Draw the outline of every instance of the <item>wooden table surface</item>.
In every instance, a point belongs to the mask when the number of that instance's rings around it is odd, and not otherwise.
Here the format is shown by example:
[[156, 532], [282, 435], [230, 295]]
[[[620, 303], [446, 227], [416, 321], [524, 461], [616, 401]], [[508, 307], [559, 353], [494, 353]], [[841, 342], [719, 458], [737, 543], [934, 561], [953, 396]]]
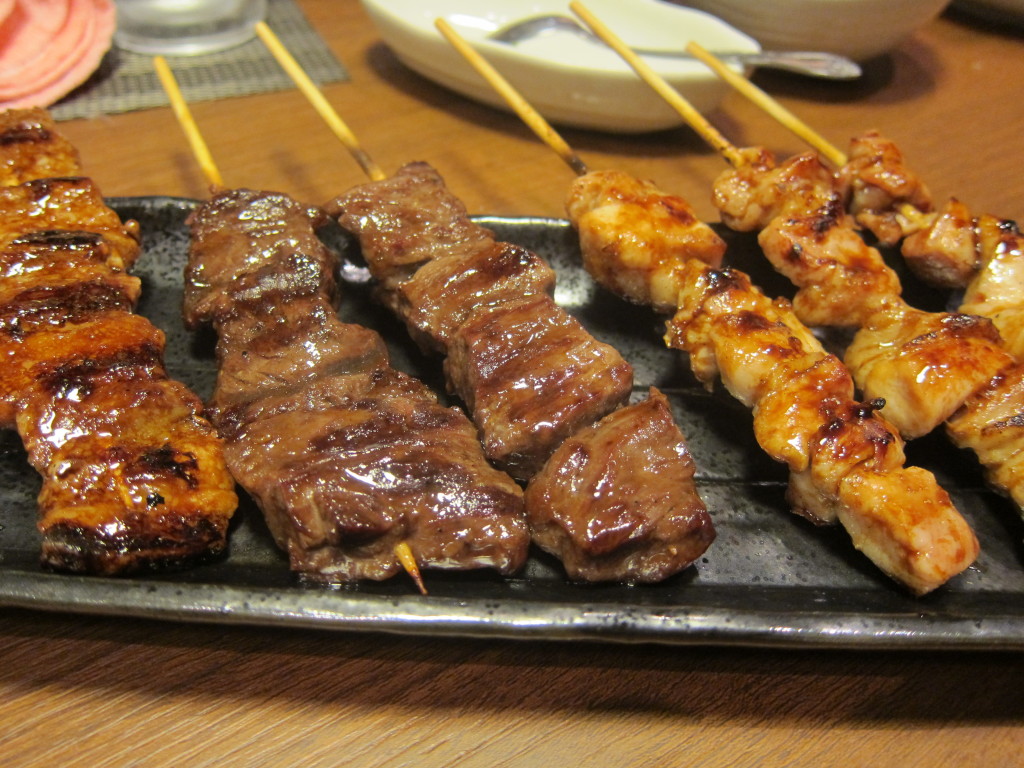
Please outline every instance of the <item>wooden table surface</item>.
[[[0, 610], [0, 765], [274, 765], [330, 766], [681, 765], [699, 766], [778, 765], [1024, 766], [1024, 659], [1018, 654], [810, 652], [457, 640], [168, 623]], [[1024, 99], [1021, 94], [1024, 53], [1021, 37], [952, 15], [931, 23], [891, 55], [870, 63], [863, 81], [838, 85], [762, 73], [757, 81], [837, 144], [872, 126], [898, 140], [939, 198], [953, 193], [976, 209], [1024, 221]], [[324, 90], [380, 165], [389, 171], [412, 159], [431, 160], [474, 213], [560, 216], [570, 172], [515, 119], [442, 90], [402, 67], [382, 43], [355, 0], [301, 0], [304, 11], [352, 76]], [[196, 104], [193, 112], [229, 185], [279, 189], [316, 204], [361, 180], [359, 169], [295, 91]], [[63, 124], [106, 195], [205, 195], [205, 185], [168, 108]], [[685, 128], [648, 135], [626, 136], [567, 130], [564, 135], [592, 167], [616, 167], [647, 177], [690, 199], [711, 219], [708, 185], [725, 164]], [[764, 144], [784, 154], [803, 147], [739, 97], [732, 94], [711, 118], [734, 142]]]

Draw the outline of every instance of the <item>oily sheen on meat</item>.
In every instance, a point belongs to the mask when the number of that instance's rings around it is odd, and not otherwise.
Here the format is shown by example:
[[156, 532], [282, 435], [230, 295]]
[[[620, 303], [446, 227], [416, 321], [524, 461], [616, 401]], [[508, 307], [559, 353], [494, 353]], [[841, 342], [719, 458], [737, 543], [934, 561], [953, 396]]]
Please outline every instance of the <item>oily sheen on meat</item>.
[[585, 581], [657, 582], [689, 566], [711, 544], [715, 531], [694, 483], [692, 463], [663, 396], [654, 389], [646, 400], [627, 406], [634, 371], [615, 349], [599, 340], [553, 300], [554, 272], [540, 257], [515, 245], [497, 241], [492, 232], [472, 221], [461, 202], [449, 191], [438, 173], [426, 163], [411, 163], [390, 178], [358, 186], [330, 203], [327, 210], [358, 238], [383, 302], [398, 314], [420, 345], [443, 355], [447, 383], [471, 411], [489, 457], [528, 485], [526, 507], [534, 543], [560, 558], [571, 580]]
[[336, 256], [317, 239], [314, 229], [323, 215], [277, 193], [232, 189], [217, 194], [189, 217], [192, 237], [185, 279], [185, 320], [192, 328], [210, 322], [217, 331], [218, 380], [208, 411], [225, 438], [228, 467], [259, 506], [278, 545], [288, 553], [292, 569], [317, 580], [386, 579], [400, 570], [395, 545], [407, 543], [420, 567], [458, 569], [489, 567], [508, 575], [525, 563], [528, 541], [521, 490], [508, 476], [487, 464], [472, 424], [459, 410], [442, 406], [423, 384], [390, 366], [385, 344], [373, 330], [341, 322], [336, 313]]

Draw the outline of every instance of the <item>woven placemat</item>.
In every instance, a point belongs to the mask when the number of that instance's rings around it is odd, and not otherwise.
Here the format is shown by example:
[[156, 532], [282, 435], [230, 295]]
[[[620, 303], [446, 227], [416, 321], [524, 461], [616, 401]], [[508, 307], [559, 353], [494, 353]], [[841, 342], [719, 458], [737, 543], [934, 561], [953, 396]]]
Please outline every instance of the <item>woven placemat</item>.
[[[255, 39], [242, 45], [221, 52], [205, 55], [168, 58], [186, 100], [190, 103], [295, 88], [293, 84], [260, 40]], [[83, 85], [49, 110], [56, 120], [94, 117], [168, 105], [168, 100], [153, 69], [151, 57], [122, 50], [115, 46], [107, 55], [96, 73]], [[266, 21], [314, 82], [321, 84], [348, 80], [347, 73], [292, 0], [269, 0]]]

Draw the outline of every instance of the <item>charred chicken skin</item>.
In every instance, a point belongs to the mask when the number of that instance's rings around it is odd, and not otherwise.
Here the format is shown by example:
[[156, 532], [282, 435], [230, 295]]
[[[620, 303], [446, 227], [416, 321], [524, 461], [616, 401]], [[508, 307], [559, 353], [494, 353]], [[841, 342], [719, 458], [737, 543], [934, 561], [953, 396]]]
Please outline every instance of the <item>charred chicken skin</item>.
[[79, 174], [77, 155], [41, 110], [7, 112], [0, 119], [0, 168], [7, 186], [0, 188], [0, 208], [4, 220], [0, 241], [0, 422], [18, 429], [31, 465], [43, 476], [38, 502], [43, 564], [53, 569], [104, 575], [175, 566], [217, 555], [225, 549], [228, 523], [237, 503], [233, 481], [225, 468], [220, 439], [202, 415], [202, 402], [184, 386], [169, 379], [163, 364], [164, 334], [132, 310], [139, 295], [140, 281], [126, 272], [139, 254], [137, 227], [123, 224], [89, 180], [77, 175], [50, 177], [37, 174]]

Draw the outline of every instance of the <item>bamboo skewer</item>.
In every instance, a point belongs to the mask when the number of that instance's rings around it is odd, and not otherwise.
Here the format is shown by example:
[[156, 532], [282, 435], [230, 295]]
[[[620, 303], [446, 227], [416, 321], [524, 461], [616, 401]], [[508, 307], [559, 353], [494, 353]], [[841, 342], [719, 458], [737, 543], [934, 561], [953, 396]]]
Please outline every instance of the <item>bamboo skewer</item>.
[[[770, 95], [742, 75], [731, 69], [713, 54], [692, 40], [685, 49], [714, 71], [718, 76], [787, 129], [814, 149], [836, 168], [840, 168], [848, 163], [848, 156]], [[930, 225], [934, 217], [917, 209], [909, 203], [904, 202], [899, 205], [899, 214], [919, 228], [924, 228]]]
[[845, 165], [848, 159], [845, 154], [780, 103], [741, 74], [732, 69], [698, 43], [692, 41], [686, 46], [686, 50], [714, 71], [718, 76], [800, 138], [814, 148], [834, 165], [838, 167]]
[[457, 51], [463, 55], [480, 75], [497, 91], [524, 122], [570, 166], [577, 175], [587, 174], [587, 166], [563, 139], [531, 105], [479, 54], [441, 17], [435, 20], [435, 26]]
[[737, 149], [697, 110], [672, 86], [654, 70], [623, 41], [581, 3], [575, 0], [570, 5], [570, 9], [580, 17], [595, 34], [629, 64], [645, 82], [657, 92], [710, 146], [721, 154], [733, 167], [742, 164], [742, 158]]
[[578, 175], [585, 175], [588, 171], [586, 164], [551, 125], [540, 114], [498, 71], [468, 44], [444, 19], [438, 18], [434, 24], [458, 52], [462, 54], [470, 64], [506, 101], [527, 126], [565, 162]]
[[[224, 189], [223, 182], [177, 83], [172, 71], [163, 57], [157, 55], [153, 62], [163, 86], [170, 100], [176, 116], [189, 141], [198, 162], [209, 182], [215, 188]], [[398, 561], [424, 596], [428, 593], [414, 554], [406, 541], [401, 541], [394, 545], [393, 551]], [[351, 137], [351, 143], [345, 142], [367, 174], [376, 179], [384, 178], [384, 174], [358, 146], [354, 136], [345, 128]], [[267, 42], [266, 34], [294, 64], [294, 61], [280, 43], [272, 31], [261, 21], [264, 32], [259, 32], [262, 39]], [[317, 92], [329, 113], [333, 111], [323, 97]], [[315, 89], [308, 77], [302, 72], [303, 77]], [[337, 123], [344, 125], [337, 117]], [[364, 166], [363, 160], [369, 161]]]
[[387, 177], [384, 172], [361, 147], [357, 138], [333, 108], [316, 85], [290, 53], [267, 24], [261, 21], [256, 24], [255, 31], [264, 44], [332, 131], [348, 150], [369, 178], [376, 181], [382, 180]]
[[153, 60], [154, 67], [176, 117], [185, 134], [196, 160], [209, 184], [214, 188], [223, 188], [224, 184], [220, 173], [194, 120], [173, 73], [163, 56], [155, 56]]

